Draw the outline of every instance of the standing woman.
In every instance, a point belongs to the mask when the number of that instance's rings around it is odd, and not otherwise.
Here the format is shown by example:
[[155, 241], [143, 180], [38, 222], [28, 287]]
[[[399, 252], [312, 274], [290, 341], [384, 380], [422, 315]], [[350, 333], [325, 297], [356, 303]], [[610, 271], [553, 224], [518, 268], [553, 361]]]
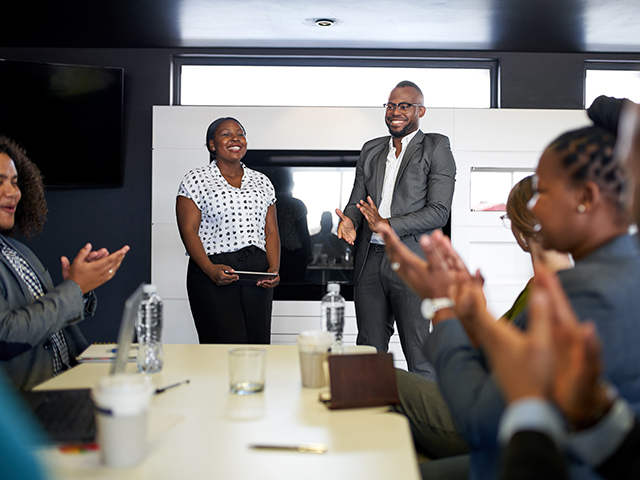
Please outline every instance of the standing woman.
[[270, 344], [270, 335], [273, 289], [279, 282], [280, 277], [256, 282], [240, 280], [235, 271], [278, 272], [280, 260], [280, 242], [277, 224], [274, 188], [266, 176], [245, 166], [241, 161], [248, 149], [244, 128], [235, 118], [225, 117], [216, 120], [208, 127], [206, 139], [211, 161], [209, 165], [191, 170], [184, 177], [177, 194], [176, 211], [180, 235], [190, 258], [187, 273], [187, 292], [200, 343], [235, 343]]

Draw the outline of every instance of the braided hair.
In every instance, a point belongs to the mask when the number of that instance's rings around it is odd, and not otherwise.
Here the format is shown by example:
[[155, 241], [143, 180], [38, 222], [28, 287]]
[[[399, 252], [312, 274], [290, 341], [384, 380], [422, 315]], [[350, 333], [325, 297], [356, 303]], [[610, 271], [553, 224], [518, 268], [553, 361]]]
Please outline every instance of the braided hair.
[[622, 101], [605, 97], [599, 97], [588, 110], [590, 118], [594, 121], [595, 125], [567, 132], [563, 134], [550, 144], [548, 148], [562, 154], [562, 167], [568, 172], [571, 179], [578, 184], [591, 181], [597, 184], [603, 194], [607, 198], [621, 210], [625, 209], [621, 199], [626, 182], [623, 166], [614, 155], [614, 149], [617, 132], [617, 120]]
[[32, 237], [42, 232], [48, 211], [44, 194], [43, 178], [39, 169], [27, 156], [25, 150], [12, 140], [0, 134], [0, 153], [4, 153], [13, 160], [18, 176], [18, 187], [21, 192], [21, 198], [16, 208], [14, 226], [8, 231], [2, 233], [8, 236], [13, 236], [16, 231], [28, 237]]

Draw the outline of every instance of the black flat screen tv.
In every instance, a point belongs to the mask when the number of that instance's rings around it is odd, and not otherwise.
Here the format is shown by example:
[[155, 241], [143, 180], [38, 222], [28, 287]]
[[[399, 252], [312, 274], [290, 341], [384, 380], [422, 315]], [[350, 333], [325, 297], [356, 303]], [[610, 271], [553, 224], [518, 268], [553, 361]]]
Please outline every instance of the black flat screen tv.
[[11, 138], [24, 147], [29, 157], [41, 169], [47, 189], [102, 188], [122, 186], [124, 173], [122, 136], [123, 128], [123, 81], [124, 73], [122, 68], [100, 67], [28, 62], [24, 61], [0, 60], [0, 133]]

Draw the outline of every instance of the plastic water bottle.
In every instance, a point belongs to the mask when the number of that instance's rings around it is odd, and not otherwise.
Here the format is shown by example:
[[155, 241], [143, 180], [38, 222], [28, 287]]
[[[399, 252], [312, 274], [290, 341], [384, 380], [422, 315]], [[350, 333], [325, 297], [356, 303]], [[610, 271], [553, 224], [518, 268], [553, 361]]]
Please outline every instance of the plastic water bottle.
[[327, 287], [327, 292], [321, 302], [321, 309], [322, 329], [333, 333], [334, 337], [334, 341], [331, 350], [332, 354], [340, 354], [344, 353], [342, 341], [344, 322], [345, 300], [340, 293], [340, 285], [336, 283], [329, 283]]
[[139, 306], [136, 325], [136, 329], [138, 340], [137, 365], [140, 372], [146, 373], [155, 373], [160, 371], [163, 366], [163, 350], [161, 340], [163, 317], [163, 303], [156, 291], [156, 286], [152, 284], [146, 284], [143, 288], [143, 296]]

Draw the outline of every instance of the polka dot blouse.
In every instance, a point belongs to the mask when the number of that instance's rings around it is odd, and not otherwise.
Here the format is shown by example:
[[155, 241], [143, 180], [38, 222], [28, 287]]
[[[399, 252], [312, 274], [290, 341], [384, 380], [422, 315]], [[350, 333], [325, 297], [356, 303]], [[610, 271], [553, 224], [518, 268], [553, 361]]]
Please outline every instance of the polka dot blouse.
[[194, 202], [201, 212], [201, 221], [199, 229], [199, 235], [207, 255], [233, 252], [252, 245], [266, 251], [265, 225], [268, 207], [276, 202], [275, 191], [270, 181], [264, 174], [248, 168], [242, 164], [244, 172], [239, 190], [230, 185], [220, 172], [215, 161], [206, 166], [197, 168], [187, 173], [181, 182], [177, 195], [189, 198]]

